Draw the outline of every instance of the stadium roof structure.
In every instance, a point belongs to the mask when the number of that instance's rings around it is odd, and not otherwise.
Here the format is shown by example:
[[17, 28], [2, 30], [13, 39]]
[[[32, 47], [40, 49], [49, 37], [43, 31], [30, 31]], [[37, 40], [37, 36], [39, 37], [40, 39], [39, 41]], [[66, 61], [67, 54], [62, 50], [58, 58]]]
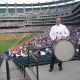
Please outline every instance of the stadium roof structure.
[[49, 2], [51, 1], [47, 2], [40, 3], [42, 2], [34, 3], [30, 3], [26, 4], [28, 3], [24, 3], [18, 4], [20, 3], [10, 3], [12, 4], [8, 3], [0, 4], [0, 6], [4, 6], [8, 5], [9, 6], [13, 6], [17, 5], [18, 6], [22, 6], [22, 4], [24, 4], [26, 5], [24, 6], [29, 6], [33, 5], [34, 6], [38, 6], [39, 4], [41, 5], [45, 5], [49, 4], [47, 5], [56, 4], [64, 3], [74, 1], [76, 0], [52, 0], [54, 1]]

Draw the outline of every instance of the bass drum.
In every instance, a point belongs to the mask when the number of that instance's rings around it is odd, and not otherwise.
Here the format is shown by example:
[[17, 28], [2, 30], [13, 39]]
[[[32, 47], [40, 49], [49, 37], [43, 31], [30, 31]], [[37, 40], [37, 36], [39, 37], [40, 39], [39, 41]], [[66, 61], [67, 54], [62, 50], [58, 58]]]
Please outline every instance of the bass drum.
[[69, 40], [67, 40], [63, 39], [65, 40], [60, 40], [55, 43], [54, 49], [54, 53], [57, 59], [61, 61], [68, 61], [74, 56], [75, 50], [73, 43]]

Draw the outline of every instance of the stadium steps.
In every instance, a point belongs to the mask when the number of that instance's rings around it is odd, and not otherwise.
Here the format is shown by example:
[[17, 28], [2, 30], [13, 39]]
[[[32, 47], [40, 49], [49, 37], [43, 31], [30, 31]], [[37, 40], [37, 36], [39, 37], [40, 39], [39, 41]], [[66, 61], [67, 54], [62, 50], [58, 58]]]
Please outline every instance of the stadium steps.
[[[17, 67], [11, 59], [9, 62], [10, 77], [10, 80], [27, 80], [25, 79], [24, 78], [22, 74], [18, 68]], [[7, 80], [6, 69], [6, 67], [5, 58], [0, 68], [0, 80]]]
[[24, 79], [23, 75], [15, 64], [11, 59], [9, 62], [9, 64], [10, 76], [10, 80], [25, 80], [25, 77]]
[[7, 80], [6, 71], [6, 67], [5, 60], [4, 58], [2, 65], [0, 67], [0, 80]]
[[37, 80], [35, 75], [33, 75], [37, 73], [35, 71], [34, 74], [30, 68], [26, 68], [26, 72], [28, 76], [28, 80]]

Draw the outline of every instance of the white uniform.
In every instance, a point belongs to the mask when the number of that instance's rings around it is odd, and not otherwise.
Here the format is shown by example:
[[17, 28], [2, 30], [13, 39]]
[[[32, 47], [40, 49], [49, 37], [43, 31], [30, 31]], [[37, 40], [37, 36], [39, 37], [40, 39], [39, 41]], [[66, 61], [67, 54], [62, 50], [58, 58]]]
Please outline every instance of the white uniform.
[[70, 34], [66, 26], [61, 24], [57, 25], [52, 26], [51, 30], [50, 31], [50, 36], [53, 41], [56, 39], [61, 39], [62, 36], [66, 38], [66, 36], [67, 38]]

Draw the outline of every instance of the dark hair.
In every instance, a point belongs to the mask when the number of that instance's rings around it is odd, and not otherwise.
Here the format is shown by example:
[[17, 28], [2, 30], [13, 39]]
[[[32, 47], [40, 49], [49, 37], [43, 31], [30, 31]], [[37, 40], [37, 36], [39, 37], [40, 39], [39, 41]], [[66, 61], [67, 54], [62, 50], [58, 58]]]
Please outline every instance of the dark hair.
[[58, 15], [54, 18], [60, 18], [62, 17]]

